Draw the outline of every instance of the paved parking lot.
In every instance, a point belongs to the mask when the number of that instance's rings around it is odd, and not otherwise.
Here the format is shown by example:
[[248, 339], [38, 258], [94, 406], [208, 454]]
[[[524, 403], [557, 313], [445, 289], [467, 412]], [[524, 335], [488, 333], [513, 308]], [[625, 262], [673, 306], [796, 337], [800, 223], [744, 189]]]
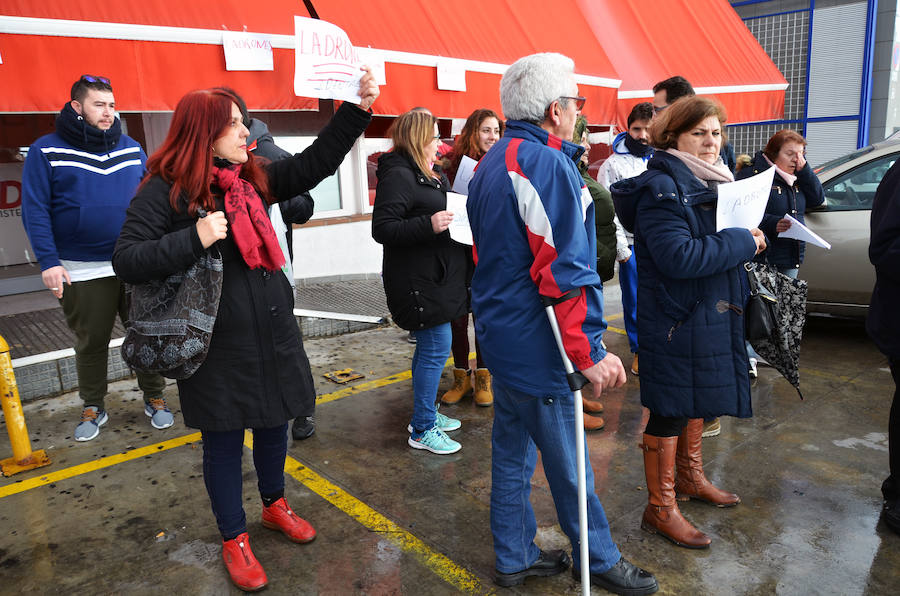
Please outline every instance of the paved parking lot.
[[[880, 523], [880, 486], [887, 469], [886, 423], [892, 387], [885, 360], [868, 341], [859, 322], [811, 320], [806, 329], [801, 365], [804, 400], [770, 368], [763, 368], [754, 388], [754, 419], [724, 419], [721, 436], [703, 441], [709, 479], [742, 495], [742, 505], [724, 510], [693, 502], [683, 505], [683, 514], [714, 539], [710, 550], [689, 552], [639, 529], [646, 494], [641, 454], [637, 447], [647, 415], [639, 405], [639, 379], [631, 376], [625, 388], [604, 395], [606, 429], [588, 435], [591, 462], [616, 541], [627, 558], [658, 574], [662, 594], [891, 594], [900, 582], [900, 538]], [[254, 551], [267, 570], [272, 594], [444, 594], [492, 592], [493, 557], [489, 521], [491, 408], [476, 408], [469, 398], [443, 411], [462, 420], [463, 428], [454, 434], [464, 449], [449, 457], [408, 449], [405, 430], [412, 404], [408, 369], [413, 348], [399, 328], [384, 328], [306, 342], [319, 392], [318, 431], [310, 440], [290, 443], [286, 494], [293, 507], [316, 526], [320, 536], [311, 544], [296, 545], [261, 526], [249, 448], [245, 460], [245, 504]], [[209, 594], [234, 593], [219, 557], [220, 544], [202, 480], [199, 435], [181, 423], [175, 387], [167, 392], [176, 413], [176, 426], [159, 432], [148, 425], [134, 381], [115, 382], [108, 406], [110, 421], [95, 441], [75, 444], [70, 438], [81, 409], [76, 393], [30, 403], [24, 408], [34, 447], [46, 449], [54, 463], [49, 467], [0, 480], [0, 567], [3, 593], [48, 593]], [[549, 548], [568, 546], [558, 527], [546, 482], [540, 470], [534, 479], [532, 497], [539, 523], [539, 544]], [[510, 594], [575, 594], [577, 584], [568, 575], [530, 580]], [[612, 313], [606, 343], [614, 353], [628, 351], [619, 316]], [[350, 367], [366, 376], [344, 388], [322, 378], [323, 372]]]

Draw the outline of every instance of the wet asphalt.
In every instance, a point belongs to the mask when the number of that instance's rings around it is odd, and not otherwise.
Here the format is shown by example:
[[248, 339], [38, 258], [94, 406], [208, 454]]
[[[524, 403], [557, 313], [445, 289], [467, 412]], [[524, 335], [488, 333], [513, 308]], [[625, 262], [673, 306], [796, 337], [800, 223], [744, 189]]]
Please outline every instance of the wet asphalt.
[[[627, 386], [604, 394], [606, 429], [588, 434], [590, 461], [614, 537], [626, 558], [657, 574], [662, 594], [896, 594], [900, 583], [900, 538], [880, 522], [880, 485], [887, 472], [887, 419], [893, 387], [886, 363], [855, 320], [811, 319], [806, 328], [800, 362], [804, 401], [772, 368], [762, 367], [753, 388], [753, 419], [722, 419], [722, 434], [703, 442], [707, 476], [716, 484], [741, 495], [743, 503], [727, 510], [692, 501], [681, 506], [685, 516], [712, 538], [711, 549], [698, 551], [679, 548], [639, 528], [647, 496], [641, 453], [637, 447], [647, 415], [639, 403], [640, 379], [629, 374]], [[250, 450], [244, 449], [244, 497], [252, 548], [268, 572], [270, 594], [456, 594], [460, 593], [577, 594], [580, 590], [569, 574], [533, 579], [514, 589], [493, 586], [493, 555], [489, 522], [491, 408], [476, 407], [470, 397], [441, 411], [462, 420], [462, 429], [452, 434], [464, 447], [457, 455], [440, 456], [410, 449], [405, 443], [412, 402], [408, 370], [413, 349], [402, 330], [389, 327], [306, 342], [319, 394], [316, 434], [308, 440], [289, 442], [286, 496], [295, 511], [318, 529], [316, 541], [301, 546], [262, 526]], [[82, 408], [76, 393], [24, 404], [32, 447], [47, 450], [53, 465], [0, 480], [0, 594], [235, 594], [220, 558], [220, 542], [203, 483], [199, 437], [182, 423], [174, 384], [166, 392], [177, 423], [161, 432], [150, 427], [134, 380], [111, 383], [107, 406], [110, 418], [97, 439], [79, 444], [71, 439]], [[533, 480], [532, 500], [539, 522], [538, 543], [544, 548], [571, 548], [556, 522], [551, 496], [540, 467]], [[613, 313], [605, 340], [609, 349], [631, 363], [620, 317]], [[344, 387], [322, 377], [325, 372], [351, 367], [366, 376]], [[11, 454], [3, 425], [0, 459]], [[441, 389], [451, 386], [448, 368]]]

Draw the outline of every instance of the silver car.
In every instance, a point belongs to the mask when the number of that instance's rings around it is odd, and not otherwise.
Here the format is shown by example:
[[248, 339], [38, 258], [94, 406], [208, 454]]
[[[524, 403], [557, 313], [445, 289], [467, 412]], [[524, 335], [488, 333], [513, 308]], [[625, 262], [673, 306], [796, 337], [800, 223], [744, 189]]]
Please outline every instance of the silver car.
[[886, 140], [864, 148], [815, 168], [824, 190], [825, 204], [807, 213], [805, 217], [808, 226], [832, 245], [829, 251], [807, 242], [804, 262], [800, 269], [800, 277], [809, 282], [808, 312], [855, 317], [865, 317], [875, 280], [874, 269], [868, 258], [871, 207], [877, 187], [888, 170], [900, 156], [900, 133], [896, 133]]

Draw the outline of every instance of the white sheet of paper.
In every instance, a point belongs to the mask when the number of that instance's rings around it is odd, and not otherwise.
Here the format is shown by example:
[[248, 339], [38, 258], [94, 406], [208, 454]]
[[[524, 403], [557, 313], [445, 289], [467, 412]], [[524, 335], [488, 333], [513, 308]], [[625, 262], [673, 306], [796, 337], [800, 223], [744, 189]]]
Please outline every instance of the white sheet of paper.
[[359, 88], [359, 82], [364, 72], [360, 70], [358, 55], [345, 32], [334, 24], [321, 20], [295, 16], [295, 64], [294, 91], [296, 96], [341, 100], [359, 104], [362, 99], [357, 95]]
[[466, 72], [464, 68], [458, 65], [458, 63], [444, 60], [439, 60], [437, 66], [437, 85], [439, 90], [456, 91], [466, 92]]
[[831, 245], [805, 225], [795, 218], [786, 213], [783, 217], [791, 222], [791, 227], [787, 230], [778, 234], [778, 237], [795, 239], [811, 243], [830, 250]]
[[771, 167], [759, 174], [736, 182], [719, 184], [718, 189], [717, 216], [717, 232], [727, 228], [741, 228], [752, 229], [758, 227], [763, 217], [768, 200], [775, 170]]
[[239, 32], [223, 31], [223, 45], [227, 71], [274, 71], [271, 36], [263, 34], [253, 34], [245, 32]]
[[361, 63], [369, 66], [377, 85], [382, 86], [387, 84], [385, 68], [385, 61], [382, 53], [371, 48], [361, 48], [356, 48], [357, 55]]
[[453, 213], [453, 218], [449, 227], [451, 238], [457, 242], [469, 245], [473, 245], [473, 237], [469, 222], [466, 208], [467, 196], [454, 192], [447, 192], [447, 210]]
[[467, 156], [463, 156], [460, 162], [454, 182], [451, 191], [464, 195], [468, 195], [468, 185], [474, 174], [474, 169], [478, 162]]

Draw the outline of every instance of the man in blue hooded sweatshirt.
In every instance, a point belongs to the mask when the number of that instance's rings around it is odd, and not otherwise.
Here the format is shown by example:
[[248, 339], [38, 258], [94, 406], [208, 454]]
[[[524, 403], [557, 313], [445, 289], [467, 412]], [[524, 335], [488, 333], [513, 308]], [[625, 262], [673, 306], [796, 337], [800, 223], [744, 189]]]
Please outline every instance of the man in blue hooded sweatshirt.
[[[76, 336], [75, 350], [79, 392], [84, 404], [81, 420], [74, 431], [75, 441], [87, 441], [95, 438], [108, 419], [104, 404], [107, 387], [108, 346], [117, 312], [124, 322], [127, 314], [123, 284], [116, 278], [111, 265], [111, 256], [130, 202], [144, 174], [146, 155], [138, 143], [122, 133], [109, 78], [83, 74], [71, 87], [71, 101], [65, 104], [56, 120], [56, 131], [38, 139], [28, 150], [22, 178], [22, 212], [25, 229], [42, 271], [42, 282], [60, 301], [68, 324]], [[163, 396], [165, 381], [160, 375], [137, 373], [137, 379], [144, 396], [146, 414], [156, 429], [171, 427], [174, 420]]]

